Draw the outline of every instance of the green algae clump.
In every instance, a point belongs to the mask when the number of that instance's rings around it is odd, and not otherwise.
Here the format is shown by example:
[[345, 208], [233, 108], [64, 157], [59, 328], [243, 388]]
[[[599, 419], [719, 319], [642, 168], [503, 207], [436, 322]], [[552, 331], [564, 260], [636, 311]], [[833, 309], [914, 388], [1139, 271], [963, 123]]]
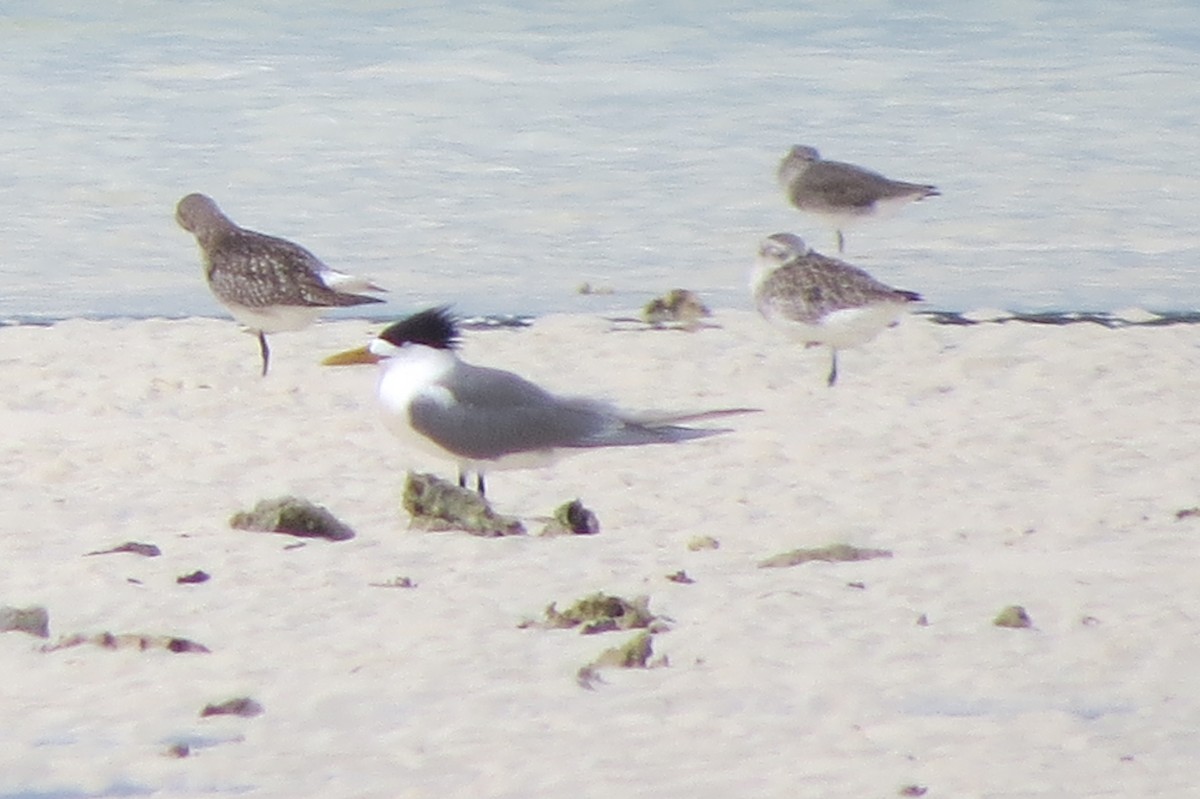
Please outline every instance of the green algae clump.
[[597, 682], [602, 682], [599, 671], [604, 668], [646, 669], [669, 665], [665, 656], [653, 661], [653, 633], [647, 630], [639, 633], [622, 645], [606, 649], [593, 661], [585, 665], [578, 670], [576, 677], [579, 686], [593, 690]]
[[545, 622], [524, 622], [521, 627], [539, 627], [547, 629], [568, 629], [578, 627], [584, 635], [612, 631], [645, 628], [653, 632], [667, 629], [665, 621], [650, 612], [648, 596], [639, 596], [631, 600], [599, 592], [578, 600], [575, 604], [563, 611], [558, 610], [554, 602], [545, 609]]
[[525, 528], [518, 519], [497, 514], [484, 497], [476, 492], [455, 485], [429, 474], [409, 472], [405, 485], [402, 500], [403, 508], [411, 515], [410, 528], [431, 531], [461, 530], [480, 537], [498, 537], [525, 534]]
[[891, 558], [894, 554], [889, 550], [861, 548], [846, 544], [832, 544], [824, 547], [796, 549], [767, 558], [757, 565], [761, 568], [779, 568], [793, 566], [812, 561], [831, 562], [850, 562], [881, 558]]
[[700, 320], [711, 316], [711, 312], [695, 292], [685, 289], [673, 289], [662, 297], [651, 299], [643, 309], [643, 318], [646, 323], [656, 328], [669, 324], [677, 325], [685, 330], [692, 331], [699, 327]]
[[594, 535], [599, 533], [600, 527], [598, 519], [594, 513], [585, 507], [578, 498], [559, 506], [554, 512], [553, 516], [539, 535], [546, 536], [573, 535]]
[[995, 626], [1018, 629], [1029, 628], [1034, 624], [1024, 608], [1019, 605], [1013, 605], [1005, 608], [992, 620]]
[[25, 608], [20, 608], [8, 606], [0, 606], [0, 632], [19, 631], [42, 638], [49, 638], [49, 618], [48, 611], [43, 606], [33, 606]]
[[344, 541], [355, 537], [354, 531], [335, 517], [326, 509], [301, 498], [287, 496], [258, 502], [252, 510], [239, 512], [232, 516], [229, 523], [231, 527], [242, 530], [281, 533], [300, 537], [321, 538], [332, 541]]

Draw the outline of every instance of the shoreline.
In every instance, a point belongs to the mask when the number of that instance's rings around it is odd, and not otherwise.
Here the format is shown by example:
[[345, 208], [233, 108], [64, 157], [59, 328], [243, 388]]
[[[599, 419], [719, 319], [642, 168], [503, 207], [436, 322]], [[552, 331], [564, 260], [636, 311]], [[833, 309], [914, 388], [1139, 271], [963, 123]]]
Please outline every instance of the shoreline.
[[[1111, 311], [1085, 310], [1053, 310], [1031, 311], [980, 308], [971, 310], [927, 309], [909, 311], [910, 316], [927, 319], [935, 324], [963, 326], [992, 323], [1024, 323], [1057, 326], [1089, 322], [1104, 327], [1151, 327], [1200, 324], [1200, 310], [1160, 311], [1138, 308], [1127, 308]], [[117, 314], [85, 314], [77, 316], [61, 316], [29, 314], [0, 317], [0, 327], [46, 327], [69, 321], [120, 322], [162, 321], [184, 322], [193, 320], [234, 321], [229, 315], [157, 315], [141, 316]], [[543, 318], [558, 316], [590, 316], [617, 322], [639, 322], [640, 308], [630, 308], [625, 316], [615, 316], [622, 311], [591, 311], [581, 310], [550, 311], [540, 314], [502, 313], [463, 316], [461, 323], [468, 329], [507, 328], [523, 328]], [[343, 315], [319, 319], [317, 323], [362, 322], [373, 324], [387, 324], [419, 309], [412, 308], [398, 314]], [[747, 312], [747, 307], [733, 308], [714, 307], [712, 313]]]

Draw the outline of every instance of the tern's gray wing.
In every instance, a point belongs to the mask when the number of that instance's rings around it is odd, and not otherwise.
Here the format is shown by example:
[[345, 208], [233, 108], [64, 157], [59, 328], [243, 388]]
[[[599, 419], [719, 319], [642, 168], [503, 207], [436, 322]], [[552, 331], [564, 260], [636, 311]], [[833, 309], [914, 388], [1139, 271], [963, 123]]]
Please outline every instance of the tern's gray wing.
[[916, 194], [925, 194], [931, 187], [891, 180], [873, 171], [851, 164], [834, 161], [817, 161], [810, 165], [790, 189], [791, 199], [798, 207], [824, 205], [833, 208], [866, 210], [879, 200]]
[[644, 425], [624, 419], [608, 405], [594, 400], [557, 397], [512, 373], [462, 364], [450, 384], [444, 386], [452, 394], [454, 401], [447, 403], [431, 398], [419, 397], [410, 405], [409, 419], [414, 429], [460, 457], [475, 460], [492, 460], [517, 453], [560, 448], [581, 448], [605, 446], [624, 446], [674, 441], [710, 435], [715, 431], [669, 426]]
[[875, 279], [865, 271], [837, 259], [810, 252], [776, 269], [759, 285], [755, 299], [761, 311], [773, 310], [786, 318], [813, 325], [827, 314], [840, 310], [890, 302], [901, 304], [920, 300], [920, 294], [892, 288]]
[[383, 301], [378, 298], [334, 291], [321, 280], [320, 273], [328, 268], [307, 249], [286, 240], [247, 230], [237, 229], [221, 237], [207, 249], [207, 277], [213, 291], [220, 299], [251, 307], [278, 305], [309, 306], [348, 306]]

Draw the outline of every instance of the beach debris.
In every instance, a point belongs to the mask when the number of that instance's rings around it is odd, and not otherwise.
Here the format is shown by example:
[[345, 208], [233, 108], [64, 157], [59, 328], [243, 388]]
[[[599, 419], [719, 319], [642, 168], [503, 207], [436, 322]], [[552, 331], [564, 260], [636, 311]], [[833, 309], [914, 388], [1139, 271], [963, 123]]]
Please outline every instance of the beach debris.
[[146, 557], [156, 557], [161, 555], [161, 550], [156, 545], [144, 543], [129, 541], [109, 549], [89, 552], [83, 556], [89, 556], [122, 553], [130, 553], [140, 555]]
[[321, 538], [332, 541], [342, 541], [354, 538], [354, 531], [331, 514], [328, 510], [305, 499], [291, 496], [265, 499], [258, 502], [252, 510], [235, 513], [230, 519], [229, 524], [236, 529], [261, 532], [273, 532], [308, 538]]
[[76, 634], [64, 637], [55, 643], [42, 647], [42, 651], [48, 652], [90, 643], [105, 649], [117, 650], [122, 649], [136, 649], [142, 651], [157, 649], [162, 649], [175, 653], [209, 653], [211, 650], [201, 644], [179, 637], [159, 635], [133, 634], [116, 634], [106, 632], [97, 634]]
[[653, 651], [653, 634], [648, 631], [642, 631], [622, 645], [606, 649], [593, 661], [581, 667], [578, 671], [576, 677], [578, 683], [581, 687], [591, 690], [598, 683], [603, 682], [598, 672], [604, 668], [654, 668], [668, 666], [668, 659], [664, 656], [652, 661]]
[[1019, 605], [1013, 605], [1005, 608], [994, 618], [993, 623], [996, 626], [1010, 628], [1030, 628], [1033, 624], [1031, 619], [1024, 608]]
[[24, 608], [20, 608], [9, 606], [0, 606], [0, 632], [8, 632], [12, 631], [23, 632], [42, 638], [49, 638], [49, 622], [48, 611], [43, 606], [32, 606]]
[[578, 286], [576, 290], [578, 294], [587, 296], [590, 295], [610, 295], [614, 293], [614, 288], [602, 285], [593, 285], [592, 283], [585, 281]]
[[1190, 508], [1182, 509], [1175, 513], [1176, 520], [1179, 521], [1190, 518], [1200, 517], [1200, 507], [1194, 507]]
[[541, 532], [540, 536], [579, 535], [594, 535], [599, 533], [600, 527], [598, 519], [594, 513], [585, 507], [578, 498], [559, 506], [554, 512], [553, 516]]
[[265, 712], [263, 706], [250, 697], [238, 697], [219, 703], [206, 705], [199, 714], [203, 718], [219, 715], [233, 715], [241, 717], [252, 717], [260, 715]]
[[688, 575], [685, 570], [681, 569], [673, 573], [666, 575], [666, 579], [669, 581], [680, 584], [692, 584], [696, 581]]
[[480, 537], [498, 537], [525, 534], [525, 528], [518, 519], [501, 515], [495, 512], [485, 498], [476, 492], [455, 485], [430, 474], [409, 472], [403, 494], [403, 507], [411, 515], [410, 528], [431, 531], [460, 530]]
[[657, 329], [669, 324], [677, 325], [683, 329], [691, 331], [698, 327], [701, 319], [711, 317], [711, 312], [694, 292], [684, 289], [673, 289], [664, 296], [650, 300], [643, 310], [643, 320]]
[[705, 535], [696, 536], [689, 540], [687, 547], [689, 551], [695, 551], [714, 550], [719, 549], [720, 543], [715, 537]]
[[197, 584], [205, 582], [210, 579], [210, 575], [200, 569], [191, 573], [180, 576], [176, 578], [176, 584]]
[[553, 601], [544, 611], [545, 621], [528, 620], [519, 624], [520, 628], [565, 629], [579, 627], [582, 634], [592, 634], [617, 630], [644, 628], [654, 632], [667, 630], [667, 622], [649, 611], [649, 597], [644, 595], [629, 600], [599, 592], [581, 599], [564, 611], [559, 611]]
[[898, 790], [898, 795], [906, 797], [917, 797], [924, 796], [927, 792], [927, 787], [914, 784], [910, 784], [902, 787]]
[[398, 576], [384, 582], [368, 583], [369, 587], [394, 588], [414, 588], [418, 585], [412, 580], [405, 576]]
[[182, 742], [171, 744], [163, 754], [162, 756], [180, 759], [190, 756], [191, 750], [189, 744]]
[[917, 626], [924, 627], [929, 626], [930, 623], [926, 613], [921, 613], [917, 618], [915, 623]]
[[758, 565], [761, 568], [777, 568], [793, 566], [812, 561], [831, 562], [850, 562], [881, 558], [890, 558], [894, 555], [890, 550], [861, 548], [847, 544], [841, 543], [815, 548], [801, 548], [778, 554], [761, 561]]

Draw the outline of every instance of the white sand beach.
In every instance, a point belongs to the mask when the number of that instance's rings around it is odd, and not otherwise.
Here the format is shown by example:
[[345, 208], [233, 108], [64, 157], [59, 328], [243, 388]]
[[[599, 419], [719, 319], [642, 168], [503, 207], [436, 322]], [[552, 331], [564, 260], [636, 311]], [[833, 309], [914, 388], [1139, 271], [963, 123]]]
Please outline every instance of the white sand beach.
[[[917, 316], [840, 358], [839, 385], [826, 388], [827, 351], [798, 349], [749, 311], [718, 311], [712, 328], [689, 332], [617, 330], [600, 316], [548, 316], [525, 330], [468, 331], [462, 354], [469, 361], [513, 370], [561, 393], [602, 396], [632, 410], [757, 406], [763, 412], [721, 420], [731, 433], [676, 445], [583, 452], [547, 469], [489, 474], [489, 500], [528, 521], [577, 496], [599, 517], [598, 536], [497, 538], [410, 531], [398, 500], [407, 468], [455, 476], [451, 466], [402, 449], [376, 419], [373, 368], [321, 368], [320, 357], [362, 343], [382, 326], [343, 320], [272, 338], [272, 374], [260, 379], [257, 343], [227, 320], [71, 322], [0, 328], [3, 514], [0, 605], [48, 609], [50, 637], [0, 633], [0, 797], [602, 797], [1021, 797], [1190, 796], [1200, 744], [1200, 636], [1196, 636], [1200, 519], [1176, 513], [1200, 505], [1200, 337], [1195, 326], [938, 325]], [[656, 668], [604, 670], [590, 690], [577, 683], [578, 669], [634, 634], [518, 628], [520, 623], [595, 592], [645, 596], [671, 629], [653, 636]], [[287, 493], [324, 505], [358, 533], [339, 544], [229, 528], [231, 513]], [[67, 635], [104, 633], [178, 636], [208, 647], [209, 654], [80, 646], [42, 651]], [[760, 569], [759, 562], [783, 551], [838, 542], [892, 551], [892, 558]], [[200, 718], [204, 706], [244, 695], [263, 705], [262, 715]], [[1007, 605], [1023, 605], [1034, 626], [1007, 630], [991, 621]], [[130, 541], [156, 544], [162, 555], [84, 555]], [[198, 569], [212, 576], [200, 585], [175, 582]], [[720, 548], [691, 551], [697, 536], [716, 538]], [[379, 587], [404, 576], [414, 588]], [[694, 583], [667, 580], [682, 569]]]

